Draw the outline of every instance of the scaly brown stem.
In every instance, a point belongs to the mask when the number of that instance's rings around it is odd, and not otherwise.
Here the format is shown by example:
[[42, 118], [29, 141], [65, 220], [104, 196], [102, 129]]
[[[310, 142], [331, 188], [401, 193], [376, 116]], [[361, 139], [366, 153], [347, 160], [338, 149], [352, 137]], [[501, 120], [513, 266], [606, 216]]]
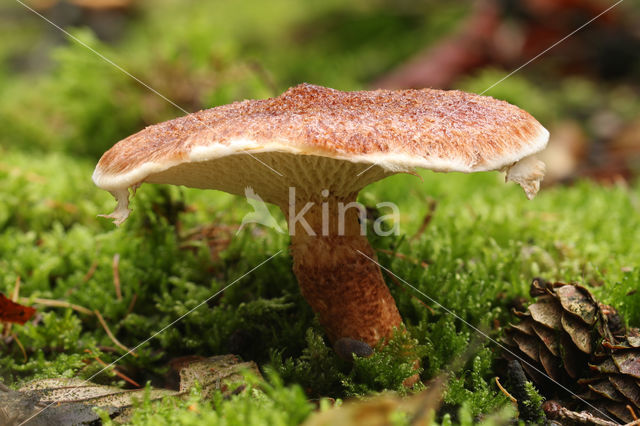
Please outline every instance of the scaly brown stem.
[[361, 228], [356, 207], [341, 209], [356, 198], [355, 194], [343, 199], [331, 198], [318, 200], [305, 211], [304, 218], [309, 227], [299, 221], [292, 225], [291, 220], [307, 204], [298, 200], [296, 209], [282, 209], [290, 220], [291, 246], [294, 273], [297, 277], [302, 294], [317, 315], [331, 342], [346, 337], [362, 341], [373, 347], [383, 338], [390, 338], [394, 328], [402, 326], [402, 321], [394, 301], [384, 281], [379, 266], [362, 254], [376, 260], [376, 256], [365, 235], [361, 235]]

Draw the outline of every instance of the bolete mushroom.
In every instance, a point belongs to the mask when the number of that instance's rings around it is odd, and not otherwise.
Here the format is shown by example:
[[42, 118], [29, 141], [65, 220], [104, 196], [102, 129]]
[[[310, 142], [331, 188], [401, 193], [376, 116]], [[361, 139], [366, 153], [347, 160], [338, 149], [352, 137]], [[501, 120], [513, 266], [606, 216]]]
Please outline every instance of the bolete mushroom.
[[96, 185], [111, 192], [117, 200], [117, 209], [109, 216], [119, 225], [129, 216], [129, 190], [145, 183], [184, 185], [189, 187], [220, 190], [241, 196], [248, 186], [266, 202], [279, 206], [289, 221], [293, 266], [302, 294], [317, 315], [331, 342], [344, 338], [359, 340], [373, 347], [383, 338], [389, 338], [395, 328], [402, 327], [402, 320], [377, 264], [371, 261], [377, 257], [363, 232], [362, 209], [355, 203], [358, 192], [367, 185], [391, 175], [421, 168], [442, 172], [506, 171], [506, 179], [520, 183], [529, 198], [535, 196], [544, 173], [544, 165], [532, 156], [544, 148], [549, 134], [529, 113], [503, 101], [458, 91], [422, 90], [345, 92], [303, 83], [275, 98], [245, 101], [217, 107], [151, 126], [119, 142], [102, 156], [92, 177]]

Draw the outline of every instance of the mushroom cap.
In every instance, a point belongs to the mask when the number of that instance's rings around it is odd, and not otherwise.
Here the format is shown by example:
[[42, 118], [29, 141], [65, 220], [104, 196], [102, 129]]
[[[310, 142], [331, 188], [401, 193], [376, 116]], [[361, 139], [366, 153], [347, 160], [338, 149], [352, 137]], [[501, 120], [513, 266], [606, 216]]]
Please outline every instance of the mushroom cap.
[[95, 184], [115, 195], [119, 206], [111, 216], [118, 224], [128, 216], [128, 188], [135, 188], [144, 182], [164, 183], [222, 190], [234, 194], [242, 194], [249, 185], [263, 200], [283, 206], [287, 204], [288, 188], [295, 186], [297, 199], [319, 199], [321, 190], [327, 189], [337, 197], [352, 195], [368, 184], [391, 174], [422, 168], [442, 172], [471, 172], [495, 170], [507, 170], [507, 179], [521, 183], [530, 199], [536, 193], [544, 173], [544, 165], [531, 156], [546, 146], [549, 132], [526, 112], [506, 102], [465, 92], [428, 89], [391, 91], [387, 90], [345, 92], [308, 84], [301, 84], [288, 90], [278, 97], [261, 100], [248, 100], [201, 111], [151, 126], [117, 143], [102, 156], [93, 174]]

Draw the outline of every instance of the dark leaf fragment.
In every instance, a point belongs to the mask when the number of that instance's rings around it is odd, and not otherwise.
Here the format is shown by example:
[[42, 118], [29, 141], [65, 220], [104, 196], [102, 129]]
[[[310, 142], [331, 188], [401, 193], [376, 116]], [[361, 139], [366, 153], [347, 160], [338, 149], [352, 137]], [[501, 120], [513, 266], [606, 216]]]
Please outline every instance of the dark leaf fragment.
[[334, 346], [334, 350], [339, 357], [347, 361], [352, 362], [355, 357], [362, 357], [367, 358], [373, 355], [374, 351], [367, 343], [351, 338], [342, 338], [335, 341]]
[[606, 360], [599, 364], [589, 364], [590, 368], [602, 374], [615, 374], [619, 373], [618, 367], [615, 364], [611, 358], [607, 358]]
[[580, 318], [588, 325], [593, 325], [597, 318], [597, 306], [589, 292], [585, 289], [576, 285], [565, 285], [555, 289], [561, 304], [564, 309]]
[[640, 378], [640, 354], [636, 352], [632, 351], [626, 351], [612, 354], [613, 360], [620, 371], [622, 373], [636, 378]]
[[560, 352], [559, 351], [557, 332], [544, 326], [535, 323], [533, 327], [536, 334], [551, 353], [555, 356], [559, 356]]
[[535, 298], [544, 295], [548, 295], [550, 290], [554, 286], [545, 280], [541, 278], [534, 278], [531, 284], [530, 289], [530, 296]]
[[533, 360], [538, 362], [539, 347], [539, 343], [537, 339], [531, 336], [518, 332], [512, 333], [512, 337], [515, 342], [520, 350]]
[[637, 384], [636, 381], [631, 378], [619, 375], [613, 375], [608, 378], [611, 383], [617, 391], [630, 401], [636, 408], [640, 408], [640, 388]]
[[549, 376], [556, 381], [560, 381], [563, 379], [563, 375], [560, 364], [560, 359], [556, 357], [543, 345], [539, 345], [539, 358], [542, 365], [544, 369]]
[[23, 324], [31, 318], [35, 314], [36, 310], [33, 308], [22, 305], [14, 302], [1, 293], [0, 294], [0, 322], [5, 322]]
[[534, 321], [553, 329], [561, 329], [561, 321], [562, 311], [560, 306], [552, 300], [549, 301], [539, 302], [530, 305], [528, 309]]
[[532, 320], [529, 318], [527, 318], [517, 324], [514, 324], [510, 323], [509, 326], [524, 333], [528, 335], [534, 335], [533, 324], [534, 324]]
[[582, 369], [582, 363], [584, 360], [583, 354], [573, 345], [570, 337], [564, 333], [562, 334], [560, 342], [560, 351], [563, 364], [566, 372], [571, 378], [576, 379], [579, 377]]
[[572, 315], [565, 312], [562, 316], [561, 321], [563, 329], [567, 332], [578, 349], [587, 354], [592, 353], [594, 348], [590, 330], [584, 323]]
[[607, 404], [605, 407], [607, 411], [625, 423], [630, 423], [634, 421], [634, 419], [624, 403], [613, 403], [611, 404]]
[[623, 402], [624, 398], [607, 379], [588, 385], [589, 389], [606, 398], [611, 401], [618, 402]]
[[627, 335], [627, 340], [629, 343], [629, 345], [635, 348], [639, 348], [640, 346], [640, 332], [636, 329], [630, 329]]

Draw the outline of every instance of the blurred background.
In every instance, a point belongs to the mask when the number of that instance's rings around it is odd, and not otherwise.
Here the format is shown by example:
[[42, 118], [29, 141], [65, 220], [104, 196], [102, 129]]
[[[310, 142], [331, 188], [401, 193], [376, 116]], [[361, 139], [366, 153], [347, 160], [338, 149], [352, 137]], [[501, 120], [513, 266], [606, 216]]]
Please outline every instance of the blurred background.
[[[607, 0], [484, 0], [480, 1], [388, 0], [357, 0], [349, 2], [333, 0], [210, 1], [130, 0], [24, 0], [25, 4], [190, 112], [244, 99], [275, 96], [296, 83], [307, 82], [347, 90], [382, 88], [453, 88], [485, 94], [511, 102], [534, 114], [551, 132], [552, 141], [545, 155], [550, 170], [545, 184], [570, 181], [585, 176], [605, 182], [632, 178], [640, 169], [640, 3], [626, 0], [505, 80], [510, 73], [614, 4]], [[18, 2], [4, 0], [0, 8], [0, 145], [23, 151], [59, 151], [96, 160], [110, 145], [145, 126], [185, 114], [75, 41]]]

